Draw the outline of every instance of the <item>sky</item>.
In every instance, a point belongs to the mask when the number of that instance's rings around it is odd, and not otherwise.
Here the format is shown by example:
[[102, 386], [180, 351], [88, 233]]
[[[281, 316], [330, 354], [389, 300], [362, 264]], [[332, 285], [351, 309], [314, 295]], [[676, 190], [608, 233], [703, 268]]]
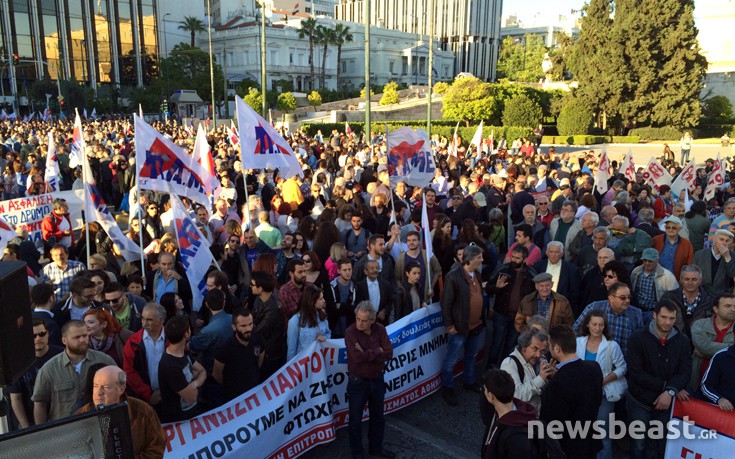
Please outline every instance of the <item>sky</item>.
[[585, 0], [518, 0], [514, 1], [504, 0], [502, 17], [504, 18], [512, 14], [517, 15], [522, 22], [527, 26], [532, 26], [536, 13], [542, 13], [537, 19], [537, 23], [549, 25], [549, 21], [541, 19], [550, 17], [555, 19], [559, 15], [569, 15], [572, 9], [580, 10], [585, 3]]

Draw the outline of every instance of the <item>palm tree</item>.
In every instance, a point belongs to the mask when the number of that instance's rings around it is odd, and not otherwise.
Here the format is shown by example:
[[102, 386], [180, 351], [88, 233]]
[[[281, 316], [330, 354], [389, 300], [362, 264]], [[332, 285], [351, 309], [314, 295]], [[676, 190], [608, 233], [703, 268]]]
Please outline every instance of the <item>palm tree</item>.
[[207, 31], [203, 21], [195, 17], [185, 17], [184, 20], [179, 23], [178, 29], [182, 30], [189, 31], [191, 35], [191, 47], [195, 47], [195, 36], [197, 32]]
[[337, 23], [334, 30], [335, 35], [335, 39], [334, 43], [337, 47], [337, 85], [339, 90], [339, 86], [341, 74], [341, 53], [343, 44], [349, 42], [353, 42], [353, 36], [350, 31], [350, 27], [341, 23]]
[[317, 27], [317, 21], [312, 18], [301, 21], [301, 27], [298, 31], [300, 39], [309, 36], [309, 52], [310, 74], [311, 88], [309, 89], [314, 89], [314, 62], [313, 55], [314, 37], [316, 33]]
[[318, 44], [323, 46], [323, 56], [321, 74], [320, 88], [324, 89], [326, 77], [326, 62], [328, 47], [329, 45], [336, 44], [336, 37], [335, 30], [322, 26], [318, 26], [316, 32], [314, 41]]

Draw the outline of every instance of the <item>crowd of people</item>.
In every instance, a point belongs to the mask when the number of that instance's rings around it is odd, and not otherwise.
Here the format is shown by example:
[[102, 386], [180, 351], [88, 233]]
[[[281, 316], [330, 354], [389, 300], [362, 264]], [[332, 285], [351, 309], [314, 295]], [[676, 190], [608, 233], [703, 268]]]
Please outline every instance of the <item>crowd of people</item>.
[[[145, 261], [129, 262], [97, 222], [87, 222], [88, 230], [75, 233], [65, 200], [54, 199], [53, 212], [44, 218], [42, 241], [31, 241], [21, 225], [2, 259], [26, 261], [31, 291], [36, 362], [8, 391], [16, 427], [24, 428], [127, 399], [139, 457], [160, 457], [165, 445], [159, 423], [185, 420], [224, 403], [258, 385], [313, 342], [345, 337], [348, 353], [352, 456], [364, 456], [359, 415], [370, 404], [369, 454], [394, 457], [383, 445], [382, 364], [393, 356], [385, 326], [429, 304], [439, 301], [449, 339], [441, 373], [442, 397], [449, 406], [459, 405], [454, 372], [457, 361], [473, 362], [484, 351], [480, 378], [474, 365], [465, 365], [462, 388], [486, 396], [489, 428], [483, 444], [486, 457], [506, 457], [502, 425], [517, 427], [525, 420], [594, 420], [615, 412], [631, 420], [668, 419], [672, 401], [699, 397], [731, 412], [735, 384], [729, 364], [735, 318], [735, 174], [707, 201], [703, 200], [713, 160], [697, 169], [696, 187], [677, 197], [668, 185], [651, 187], [639, 170], [635, 181], [625, 179], [614, 160], [607, 192], [598, 193], [593, 180], [599, 160], [593, 151], [562, 155], [532, 139], [520, 140], [528, 148], [508, 149], [503, 137], [487, 153], [461, 146], [455, 154], [448, 139], [433, 135], [436, 176], [426, 187], [413, 187], [388, 172], [386, 142], [376, 133], [369, 140], [335, 130], [328, 135], [282, 130], [303, 167], [303, 175], [283, 179], [277, 170], [245, 171], [226, 127], [210, 130], [208, 138], [221, 187], [211, 209], [182, 198], [217, 262], [206, 275], [207, 292], [202, 304], [193, 304], [192, 286], [202, 279], [190, 279], [181, 261], [169, 195], [136, 189], [133, 125], [126, 119], [85, 122], [86, 154], [97, 185], [129, 238], [142, 245]], [[69, 168], [72, 123], [8, 122], [0, 123], [4, 199], [45, 192], [44, 174], [49, 132], [55, 138], [62, 190], [82, 187], [81, 170]], [[562, 438], [560, 443], [567, 457], [612, 457], [612, 442]], [[195, 144], [189, 126], [158, 121], [152, 126], [190, 152]], [[647, 442], [636, 440], [629, 445], [632, 458], [643, 457]], [[663, 164], [676, 177], [683, 165], [664, 157]], [[648, 449], [662, 456], [663, 442], [651, 440]], [[431, 228], [426, 233], [421, 223], [424, 205]]]

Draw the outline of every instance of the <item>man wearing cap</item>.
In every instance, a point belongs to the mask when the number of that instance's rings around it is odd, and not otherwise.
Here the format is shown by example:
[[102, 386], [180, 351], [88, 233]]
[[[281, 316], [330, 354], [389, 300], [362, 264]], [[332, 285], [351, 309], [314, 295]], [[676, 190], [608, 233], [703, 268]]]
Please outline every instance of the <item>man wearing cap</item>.
[[533, 316], [540, 315], [548, 320], [550, 326], [562, 324], [571, 326], [574, 322], [573, 312], [568, 299], [552, 290], [553, 282], [551, 274], [544, 272], [536, 275], [533, 279], [536, 291], [527, 295], [521, 300], [520, 305], [515, 317], [515, 328], [520, 333], [526, 330], [526, 323]]
[[691, 242], [679, 235], [682, 225], [681, 219], [673, 215], [664, 219], [665, 225], [665, 234], [659, 235], [652, 238], [652, 248], [656, 249], [659, 253], [659, 264], [674, 274], [678, 278], [682, 267], [691, 263], [693, 259], [694, 252]]
[[[733, 239], [733, 233], [724, 229], [718, 229], [715, 233], [710, 248], [704, 248], [694, 253], [693, 262], [702, 268], [702, 286], [713, 295], [732, 290], [733, 286], [733, 277], [735, 277], [735, 253], [729, 249], [729, 245]], [[735, 201], [732, 203], [735, 208]]]
[[486, 197], [483, 193], [478, 191], [473, 196], [472, 201], [472, 205], [476, 211], [477, 218], [474, 221], [477, 223], [487, 223], [489, 215], [487, 207], [487, 202]]
[[[553, 214], [560, 214], [563, 206], [569, 201], [577, 202], [574, 199], [574, 192], [570, 186], [570, 182], [568, 178], [565, 178], [560, 181], [560, 185], [559, 189], [553, 194], [551, 200], [552, 204], [550, 209]], [[575, 210], [576, 213], [576, 207]]]
[[652, 313], [655, 308], [657, 301], [667, 292], [678, 288], [679, 286], [673, 273], [663, 267], [659, 263], [659, 254], [656, 249], [649, 247], [643, 251], [641, 258], [642, 264], [631, 271], [631, 285], [633, 301], [643, 312], [644, 324], [648, 324], [652, 317]]

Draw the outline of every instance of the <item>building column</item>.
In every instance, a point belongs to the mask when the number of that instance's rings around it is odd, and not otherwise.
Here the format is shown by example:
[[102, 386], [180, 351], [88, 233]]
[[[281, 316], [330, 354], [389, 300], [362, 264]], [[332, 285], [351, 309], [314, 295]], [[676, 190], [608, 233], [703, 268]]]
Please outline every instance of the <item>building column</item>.
[[95, 95], [97, 94], [97, 79], [96, 77], [97, 73], [94, 49], [94, 41], [96, 41], [96, 37], [93, 33], [93, 23], [92, 19], [94, 11], [91, 5], [91, 0], [82, 5], [85, 10], [86, 16], [85, 24], [87, 31], [86, 35], [87, 39], [85, 43], [87, 50], [86, 48], [88, 70], [87, 74], [89, 79], [90, 85], [94, 91]]
[[117, 20], [116, 11], [112, 3], [113, 2], [108, 2], [108, 9], [107, 13], [108, 23], [110, 30], [111, 62], [112, 60], [112, 82], [119, 90], [120, 84], [120, 66], [118, 50], [119, 44], [117, 30]]
[[143, 78], [141, 52], [142, 54], [140, 34], [140, 20], [137, 0], [131, 1], [132, 7], [132, 18], [131, 18], [133, 29], [133, 34], [136, 68], [137, 84], [139, 87], [143, 85]]

